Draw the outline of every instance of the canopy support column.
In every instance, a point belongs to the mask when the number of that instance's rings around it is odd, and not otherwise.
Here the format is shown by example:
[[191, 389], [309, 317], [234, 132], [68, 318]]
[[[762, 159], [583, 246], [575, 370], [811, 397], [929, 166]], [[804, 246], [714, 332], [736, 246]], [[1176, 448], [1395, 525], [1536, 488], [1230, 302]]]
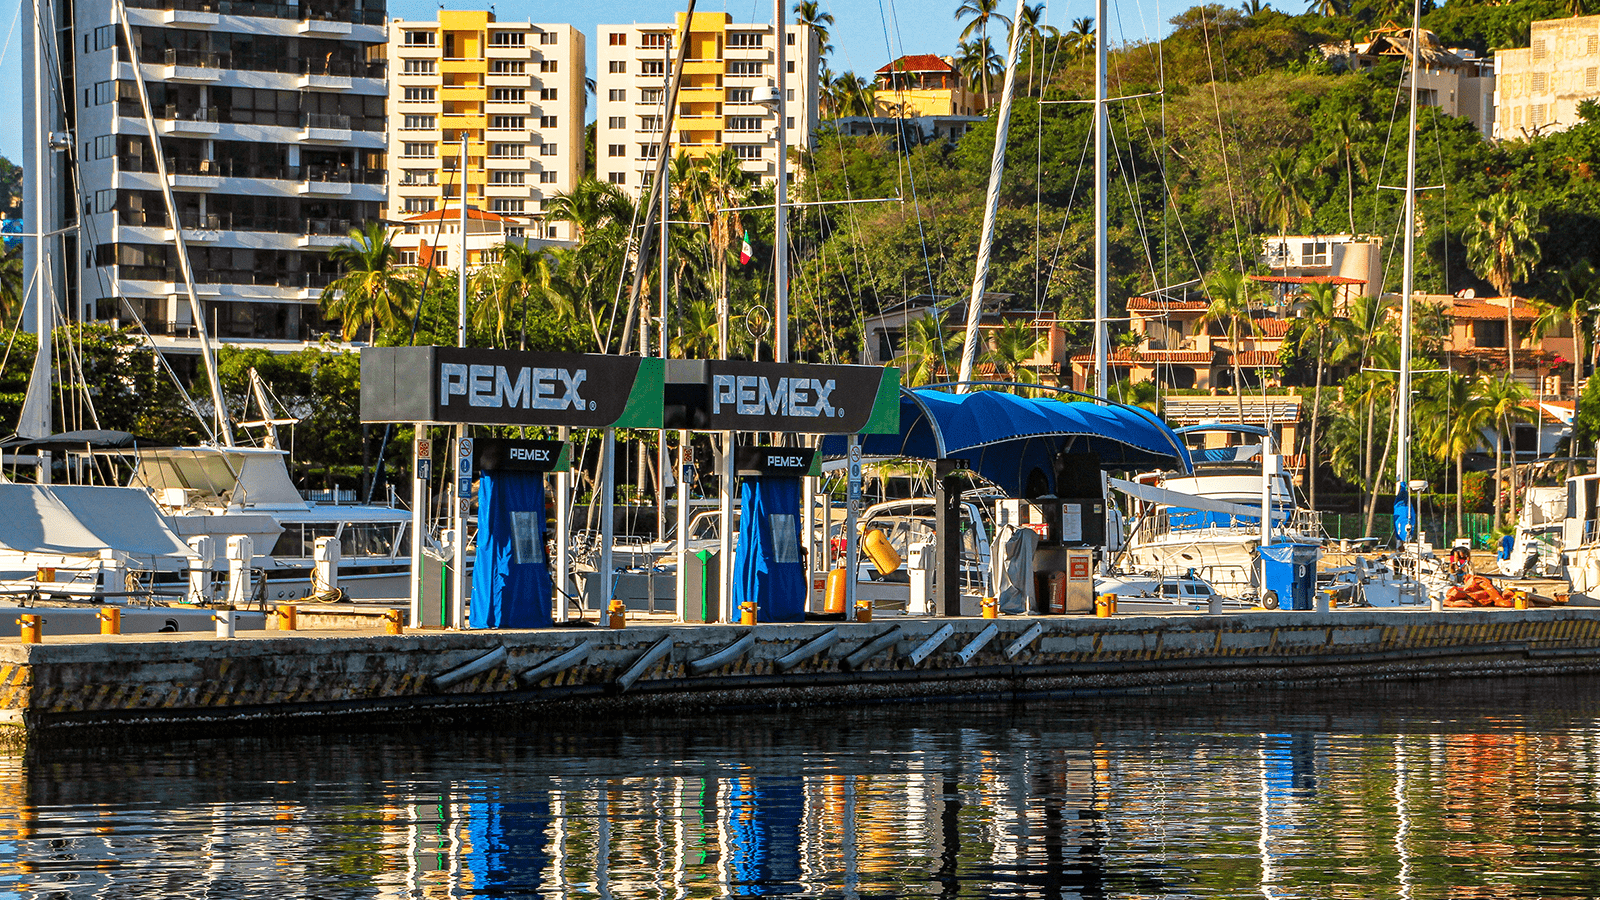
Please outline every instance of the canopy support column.
[[937, 615], [947, 617], [959, 617], [961, 613], [961, 522], [963, 511], [961, 497], [962, 478], [956, 461], [941, 459], [935, 461], [935, 529], [937, 544], [935, 567], [935, 590]]

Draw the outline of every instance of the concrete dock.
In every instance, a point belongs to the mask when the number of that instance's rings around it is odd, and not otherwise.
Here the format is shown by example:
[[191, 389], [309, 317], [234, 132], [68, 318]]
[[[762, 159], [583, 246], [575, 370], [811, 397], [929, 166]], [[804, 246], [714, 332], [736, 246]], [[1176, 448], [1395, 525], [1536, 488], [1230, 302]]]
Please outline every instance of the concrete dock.
[[1237, 689], [1265, 683], [1336, 683], [1378, 678], [1567, 674], [1600, 668], [1600, 607], [1520, 610], [1274, 612], [946, 619], [895, 617], [867, 623], [691, 625], [632, 620], [626, 628], [572, 627], [532, 630], [384, 633], [378, 628], [347, 627], [368, 620], [327, 615], [321, 628], [293, 631], [242, 631], [228, 640], [201, 633], [46, 636], [41, 644], [0, 643], [0, 737], [12, 742], [96, 743], [133, 737], [208, 736], [336, 728], [523, 727], [547, 717], [945, 697], [1013, 698], [1049, 692]]

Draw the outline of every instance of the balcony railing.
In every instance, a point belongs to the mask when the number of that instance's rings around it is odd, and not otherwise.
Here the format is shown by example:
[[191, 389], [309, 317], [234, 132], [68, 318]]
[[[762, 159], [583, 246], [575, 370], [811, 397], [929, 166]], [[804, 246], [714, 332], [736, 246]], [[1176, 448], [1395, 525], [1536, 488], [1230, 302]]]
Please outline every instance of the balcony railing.
[[303, 128], [342, 130], [351, 130], [351, 116], [339, 114], [304, 113], [301, 118], [301, 124]]
[[[166, 161], [168, 174], [236, 178], [249, 178], [293, 181], [335, 182], [357, 184], [380, 185], [386, 183], [387, 171], [382, 169], [361, 169], [329, 165], [295, 166], [239, 162], [231, 160], [210, 160], [189, 158], [169, 157]], [[154, 174], [157, 170], [153, 158], [125, 154], [117, 157], [118, 171]]]
[[386, 75], [386, 61], [376, 61], [328, 58], [302, 58], [253, 53], [216, 52], [173, 48], [159, 49], [140, 49], [138, 57], [143, 64], [298, 75], [307, 75], [383, 79]]
[[218, 110], [214, 107], [195, 107], [186, 109], [174, 104], [168, 104], [160, 111], [159, 116], [164, 119], [179, 121], [212, 122], [217, 122]]
[[348, 22], [352, 24], [383, 25], [386, 21], [386, 9], [381, 6], [358, 9], [324, 9], [312, 4], [294, 4], [263, 2], [248, 0], [128, 0], [128, 7], [164, 11], [189, 11], [241, 16], [295, 20], [318, 20]]

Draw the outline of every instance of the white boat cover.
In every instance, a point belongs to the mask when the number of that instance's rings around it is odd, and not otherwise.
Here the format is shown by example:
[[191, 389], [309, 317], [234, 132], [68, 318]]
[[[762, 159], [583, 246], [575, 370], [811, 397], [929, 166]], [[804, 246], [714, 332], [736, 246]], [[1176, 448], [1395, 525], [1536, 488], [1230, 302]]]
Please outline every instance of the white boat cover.
[[[1109, 482], [1113, 488], [1121, 492], [1148, 502], [1201, 511], [1255, 518], [1259, 518], [1261, 513], [1260, 506], [1234, 503], [1160, 488], [1119, 479], [1111, 478]], [[1275, 512], [1274, 519], [1279, 518]]]
[[169, 528], [152, 498], [143, 489], [94, 486], [17, 484], [0, 484], [0, 508], [6, 512], [0, 519], [0, 548], [16, 551], [79, 556], [96, 556], [105, 548], [143, 556], [188, 556], [188, 548]]

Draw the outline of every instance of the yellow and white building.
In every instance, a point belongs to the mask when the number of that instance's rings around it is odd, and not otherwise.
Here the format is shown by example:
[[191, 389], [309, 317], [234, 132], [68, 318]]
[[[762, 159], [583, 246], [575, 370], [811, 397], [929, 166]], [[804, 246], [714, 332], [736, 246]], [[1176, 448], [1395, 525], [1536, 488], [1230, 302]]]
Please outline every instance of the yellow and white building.
[[541, 215], [551, 196], [571, 191], [583, 173], [586, 45], [584, 35], [570, 25], [497, 22], [492, 11], [440, 11], [437, 22], [394, 20], [390, 26], [388, 52], [391, 80], [387, 106], [389, 153], [388, 213], [391, 218], [406, 218], [460, 203], [460, 138], [467, 139], [466, 187], [468, 207], [528, 222], [527, 238], [572, 241], [571, 224], [545, 222]]
[[1521, 139], [1564, 130], [1579, 122], [1577, 107], [1584, 100], [1600, 98], [1600, 16], [1582, 16], [1533, 22], [1528, 48], [1496, 50], [1495, 114], [1494, 137], [1501, 139]]
[[[777, 146], [775, 113], [762, 103], [772, 97], [778, 81], [773, 25], [735, 23], [727, 13], [696, 13], [691, 23], [680, 13], [673, 24], [598, 25], [597, 72], [596, 177], [622, 187], [636, 197], [653, 175], [663, 136], [666, 98], [677, 46], [687, 39], [689, 51], [678, 98], [678, 115], [668, 151], [675, 155], [680, 148], [694, 157], [706, 157], [732, 146], [746, 172], [762, 182], [776, 178]], [[792, 25], [785, 28], [785, 135], [789, 147], [809, 148], [818, 117], [817, 41], [812, 27]]]

